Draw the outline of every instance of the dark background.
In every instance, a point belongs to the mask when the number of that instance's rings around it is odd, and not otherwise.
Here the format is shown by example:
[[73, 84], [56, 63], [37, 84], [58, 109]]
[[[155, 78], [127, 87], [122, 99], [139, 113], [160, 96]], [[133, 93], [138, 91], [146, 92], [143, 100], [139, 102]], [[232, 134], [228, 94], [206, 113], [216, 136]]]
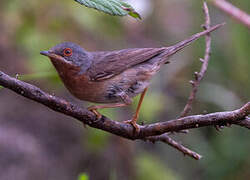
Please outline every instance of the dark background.
[[[80, 123], [73, 119], [52, 111], [45, 107], [15, 94], [7, 89], [0, 88], [0, 179], [7, 180], [25, 180], [29, 179], [68, 180], [77, 179], [80, 173], [85, 173], [92, 179], [126, 180], [131, 179], [142, 180], [183, 179], [246, 179], [250, 176], [249, 135], [249, 130], [234, 126], [226, 128], [219, 132], [212, 127], [191, 130], [188, 135], [178, 134], [172, 137], [204, 156], [200, 161], [193, 160], [165, 144], [160, 143], [154, 144], [137, 141], [129, 141], [96, 129], [84, 128]], [[65, 41], [71, 41], [79, 44], [89, 51], [119, 49], [137, 47], [159, 47], [171, 45], [203, 29], [199, 26], [204, 23], [204, 16], [202, 10], [202, 1], [188, 0], [190, 1], [172, 0], [164, 1], [142, 0], [130, 1], [144, 18], [141, 22], [130, 17], [113, 17], [81, 6], [72, 0], [37, 1], [25, 0], [0, 1], [0, 70], [13, 76], [18, 73], [21, 79], [31, 83], [50, 93], [60, 96], [84, 106], [89, 105], [85, 102], [78, 101], [67, 92], [48, 59], [38, 53], [42, 50], [46, 50], [58, 43]], [[227, 22], [227, 25], [212, 33], [212, 54], [207, 73], [199, 88], [196, 100], [193, 106], [193, 114], [199, 114], [220, 111], [232, 110], [240, 107], [250, 99], [250, 91], [249, 30], [231, 19], [213, 6], [209, 6], [212, 24]], [[154, 79], [144, 101], [139, 122], [148, 123], [168, 120], [178, 116], [186, 103], [191, 87], [188, 81], [192, 79], [194, 71], [198, 71], [201, 65], [198, 59], [204, 55], [204, 37], [171, 58], [172, 62], [164, 67]], [[129, 119], [135, 110], [136, 102], [132, 107], [101, 111], [107, 116], [120, 121]], [[232, 2], [238, 7], [249, 12], [250, 1], [245, 0]]]

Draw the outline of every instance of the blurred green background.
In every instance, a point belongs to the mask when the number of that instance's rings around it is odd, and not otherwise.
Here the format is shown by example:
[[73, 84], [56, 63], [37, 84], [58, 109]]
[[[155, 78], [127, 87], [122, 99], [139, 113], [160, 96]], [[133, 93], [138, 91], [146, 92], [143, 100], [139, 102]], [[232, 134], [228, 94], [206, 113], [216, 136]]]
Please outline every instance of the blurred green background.
[[[109, 180], [153, 180], [210, 179], [248, 179], [250, 175], [249, 167], [250, 163], [250, 132], [246, 129], [234, 126], [226, 128], [219, 132], [212, 127], [191, 130], [189, 134], [176, 134], [171, 137], [204, 156], [200, 161], [193, 160], [165, 144], [159, 143], [154, 144], [137, 141], [129, 141], [96, 129], [86, 128], [73, 119], [52, 111], [41, 105], [19, 96], [8, 90], [3, 88], [0, 93], [0, 179], [13, 180], [33, 179], [64, 180], [80, 179]], [[202, 30], [201, 26], [204, 22], [204, 16], [202, 10], [202, 1], [189, 0], [191, 1], [175, 0], [162, 1], [144, 0], [128, 1], [142, 15], [143, 21], [136, 20], [130, 17], [113, 17], [82, 6], [73, 1], [59, 0], [50, 1], [12, 0], [0, 0], [0, 15], [1, 19], [0, 28], [0, 70], [13, 76], [17, 73], [21, 75], [21, 79], [36, 85], [48, 92], [60, 96], [84, 106], [89, 105], [85, 102], [79, 101], [69, 94], [59, 79], [53, 67], [47, 58], [38, 54], [42, 50], [46, 50], [63, 41], [71, 41], [79, 44], [89, 51], [109, 50], [138, 47], [156, 47], [169, 46], [193, 34]], [[211, 60], [206, 75], [199, 88], [196, 100], [193, 106], [193, 114], [208, 113], [218, 111], [232, 110], [240, 107], [250, 99], [250, 41], [249, 30], [212, 6], [209, 6], [212, 24], [226, 21], [227, 25], [212, 33], [212, 51]], [[194, 71], [198, 71], [201, 65], [198, 59], [204, 55], [204, 37], [171, 58], [171, 63], [165, 66], [153, 80], [142, 107], [140, 122], [149, 123], [168, 120], [177, 117], [182, 110], [187, 100], [191, 87], [188, 81], [192, 79]], [[110, 118], [122, 121], [131, 117], [136, 107], [135, 102], [132, 107], [101, 111]], [[250, 1], [243, 0], [232, 3], [249, 13]]]

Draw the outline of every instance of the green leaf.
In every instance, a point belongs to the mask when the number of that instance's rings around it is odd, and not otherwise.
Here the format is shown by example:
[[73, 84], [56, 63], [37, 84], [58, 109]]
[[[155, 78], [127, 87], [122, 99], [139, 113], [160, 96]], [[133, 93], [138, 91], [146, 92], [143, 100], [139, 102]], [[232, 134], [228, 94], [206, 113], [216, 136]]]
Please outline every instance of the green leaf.
[[108, 14], [116, 16], [124, 16], [129, 15], [135, 18], [137, 18], [141, 19], [141, 16], [136, 12], [132, 6], [120, 0], [74, 0], [77, 2], [87, 7], [97, 9], [95, 10], [101, 11]]
[[89, 178], [87, 174], [85, 173], [80, 173], [79, 177], [78, 175], [78, 180], [89, 180]]
[[136, 18], [142, 19], [140, 15], [138, 15], [140, 14], [136, 12], [132, 6], [122, 1], [120, 1], [122, 5], [124, 10], [128, 11], [128, 14], [133, 17]]

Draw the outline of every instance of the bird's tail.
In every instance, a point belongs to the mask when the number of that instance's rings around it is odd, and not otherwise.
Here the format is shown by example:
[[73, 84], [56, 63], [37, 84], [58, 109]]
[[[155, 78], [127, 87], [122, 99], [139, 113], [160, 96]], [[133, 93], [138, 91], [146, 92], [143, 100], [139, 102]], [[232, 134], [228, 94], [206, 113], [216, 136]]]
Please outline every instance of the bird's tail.
[[189, 45], [196, 40], [202, 36], [203, 36], [217, 29], [225, 24], [226, 23], [220, 23], [222, 24], [218, 24], [208, 29], [201, 32], [197, 33], [186, 39], [172, 46], [166, 48], [166, 52], [165, 50], [160, 56], [162, 57], [160, 58], [162, 62], [159, 63], [166, 63], [168, 61], [168, 57], [170, 57], [171, 56], [185, 47]]

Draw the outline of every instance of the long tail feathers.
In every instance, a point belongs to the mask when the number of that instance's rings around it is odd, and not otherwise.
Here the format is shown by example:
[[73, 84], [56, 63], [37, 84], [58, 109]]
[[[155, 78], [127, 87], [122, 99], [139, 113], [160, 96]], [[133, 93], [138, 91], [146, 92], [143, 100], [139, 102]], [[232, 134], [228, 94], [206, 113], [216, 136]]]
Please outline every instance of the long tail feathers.
[[222, 24], [218, 24], [208, 29], [201, 32], [195, 34], [185, 40], [182, 41], [172, 46], [168, 47], [167, 48], [165, 52], [164, 51], [161, 57], [163, 57], [163, 61], [165, 61], [162, 63], [166, 63], [168, 61], [168, 57], [171, 56], [185, 47], [189, 45], [196, 40], [202, 36], [203, 36], [215, 30], [224, 25], [226, 24], [224, 23], [220, 23]]

